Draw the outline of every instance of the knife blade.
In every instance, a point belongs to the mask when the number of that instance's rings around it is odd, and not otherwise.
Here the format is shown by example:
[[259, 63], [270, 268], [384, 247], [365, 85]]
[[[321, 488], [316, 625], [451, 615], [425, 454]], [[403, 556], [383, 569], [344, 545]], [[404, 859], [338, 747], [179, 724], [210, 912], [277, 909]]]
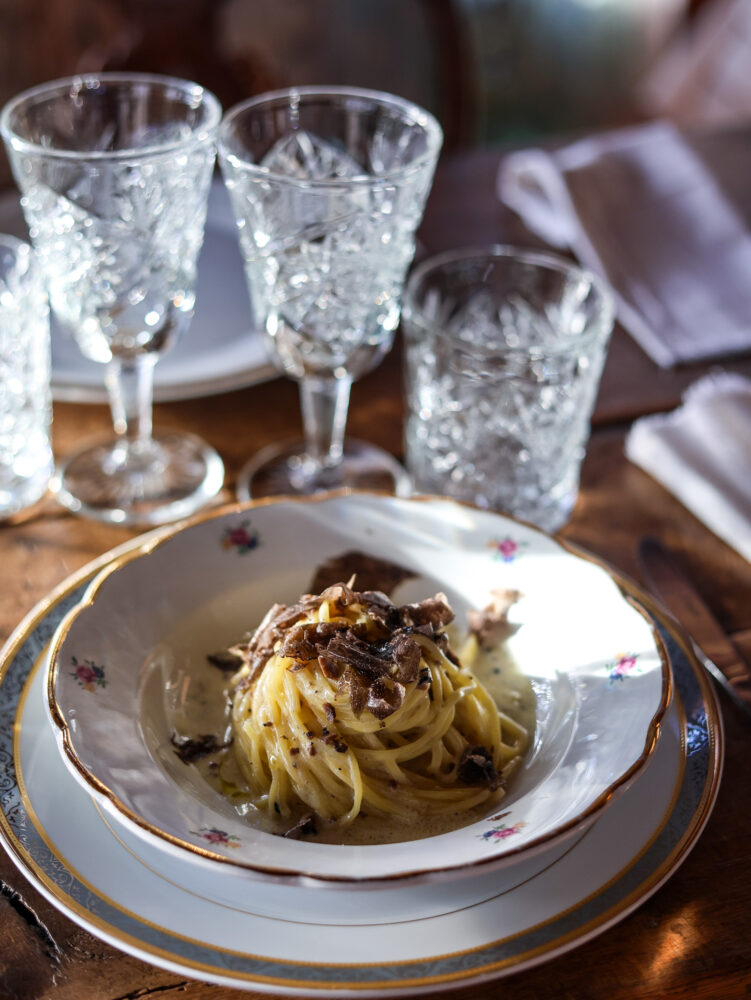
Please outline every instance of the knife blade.
[[657, 538], [647, 537], [639, 543], [637, 555], [642, 577], [652, 592], [689, 635], [699, 660], [739, 707], [751, 718], [751, 669], [722, 627], [693, 583], [679, 566], [667, 548]]

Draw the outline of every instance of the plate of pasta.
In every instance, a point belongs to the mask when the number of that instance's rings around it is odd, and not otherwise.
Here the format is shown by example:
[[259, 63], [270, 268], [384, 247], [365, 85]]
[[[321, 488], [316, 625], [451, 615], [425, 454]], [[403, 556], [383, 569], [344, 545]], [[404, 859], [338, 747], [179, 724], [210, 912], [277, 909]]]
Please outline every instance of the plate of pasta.
[[667, 658], [650, 619], [598, 561], [525, 524], [448, 500], [357, 493], [232, 505], [160, 532], [108, 564], [61, 623], [51, 645], [45, 686], [47, 710], [63, 761], [108, 816], [134, 839], [216, 875], [319, 885], [456, 878], [524, 860], [581, 832], [642, 770], [656, 745], [672, 686]]

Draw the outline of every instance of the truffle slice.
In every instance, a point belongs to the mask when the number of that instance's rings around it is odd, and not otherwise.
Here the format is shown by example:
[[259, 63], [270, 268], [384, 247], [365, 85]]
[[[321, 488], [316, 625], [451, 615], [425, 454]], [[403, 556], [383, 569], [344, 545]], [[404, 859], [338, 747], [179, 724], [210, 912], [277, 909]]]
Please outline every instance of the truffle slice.
[[503, 641], [516, 632], [519, 626], [508, 621], [508, 611], [523, 596], [518, 590], [504, 589], [491, 590], [492, 600], [484, 609], [469, 611], [467, 617], [470, 633], [475, 635], [479, 644], [483, 646], [493, 646]]
[[381, 559], [359, 551], [349, 551], [330, 559], [318, 567], [310, 586], [311, 591], [317, 593], [342, 580], [349, 580], [354, 574], [359, 589], [380, 591], [387, 595], [392, 593], [400, 583], [415, 577], [415, 573], [393, 562]]

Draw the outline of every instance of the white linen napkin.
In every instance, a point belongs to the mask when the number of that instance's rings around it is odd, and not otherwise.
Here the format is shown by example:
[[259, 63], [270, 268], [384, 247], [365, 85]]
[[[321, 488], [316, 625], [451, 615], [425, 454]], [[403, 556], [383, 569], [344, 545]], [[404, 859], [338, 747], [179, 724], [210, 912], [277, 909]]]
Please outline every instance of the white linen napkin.
[[502, 164], [498, 179], [498, 196], [521, 216], [528, 227], [554, 246], [571, 248], [582, 264], [603, 275], [616, 293], [619, 320], [661, 368], [751, 350], [751, 233], [697, 155], [669, 122], [659, 122], [592, 137], [551, 152], [533, 149], [510, 154]]
[[656, 479], [716, 534], [751, 562], [751, 380], [738, 375], [722, 373], [707, 376], [695, 383], [684, 395], [682, 405], [672, 413], [645, 417], [634, 423], [626, 439], [625, 455]]

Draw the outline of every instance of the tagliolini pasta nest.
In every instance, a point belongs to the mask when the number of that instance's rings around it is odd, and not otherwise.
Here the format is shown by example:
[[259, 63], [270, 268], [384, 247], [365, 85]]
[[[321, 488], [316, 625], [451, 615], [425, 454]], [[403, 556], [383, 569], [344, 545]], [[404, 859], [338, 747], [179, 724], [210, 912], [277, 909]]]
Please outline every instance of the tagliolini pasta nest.
[[499, 711], [491, 696], [450, 648], [444, 627], [455, 617], [443, 594], [417, 604], [397, 606], [380, 591], [354, 591], [350, 583], [331, 586], [319, 595], [305, 595], [292, 607], [274, 604], [248, 643], [232, 649], [244, 662], [231, 684], [234, 751], [256, 807], [301, 825], [320, 821], [346, 828], [362, 812], [383, 814], [413, 822], [416, 816], [465, 811], [485, 803], [494, 805], [503, 795], [508, 776], [526, 747], [528, 736], [522, 727]]

